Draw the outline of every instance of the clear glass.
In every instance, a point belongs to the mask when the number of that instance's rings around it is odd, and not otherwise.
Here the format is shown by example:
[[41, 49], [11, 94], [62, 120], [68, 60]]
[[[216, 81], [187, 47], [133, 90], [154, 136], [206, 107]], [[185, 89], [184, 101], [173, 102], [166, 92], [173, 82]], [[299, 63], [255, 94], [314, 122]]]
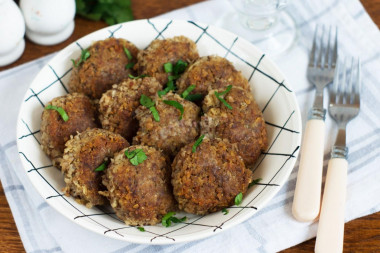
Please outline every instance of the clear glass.
[[232, 6], [234, 11], [226, 14], [216, 24], [237, 34], [238, 35], [250, 41], [262, 50], [265, 54], [276, 55], [281, 54], [291, 47], [295, 41], [297, 32], [295, 23], [292, 17], [284, 11], [290, 0], [229, 0]]

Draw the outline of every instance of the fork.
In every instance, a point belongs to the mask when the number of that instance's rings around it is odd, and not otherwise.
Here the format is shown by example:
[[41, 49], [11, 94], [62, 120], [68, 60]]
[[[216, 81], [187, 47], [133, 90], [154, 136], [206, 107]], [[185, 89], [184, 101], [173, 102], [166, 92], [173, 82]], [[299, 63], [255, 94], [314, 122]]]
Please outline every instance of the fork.
[[329, 29], [327, 47], [323, 43], [325, 35], [325, 29], [322, 25], [322, 34], [320, 38], [320, 47], [317, 46], [318, 35], [319, 26], [317, 26], [314, 36], [312, 48], [310, 55], [307, 72], [308, 79], [316, 88], [315, 98], [313, 106], [309, 112], [309, 118], [306, 124], [301, 151], [299, 168], [294, 196], [292, 211], [294, 217], [300, 221], [314, 221], [318, 216], [320, 209], [321, 190], [323, 165], [325, 125], [324, 123], [326, 111], [323, 107], [323, 91], [325, 86], [333, 82], [334, 72], [336, 66], [338, 41], [336, 27], [335, 39], [332, 39], [332, 28]]
[[338, 126], [338, 131], [335, 143], [332, 148], [331, 157], [328, 166], [320, 217], [315, 248], [315, 252], [342, 252], [343, 248], [344, 226], [344, 212], [346, 193], [347, 170], [348, 166], [347, 158], [348, 152], [346, 145], [346, 129], [347, 123], [358, 115], [360, 107], [360, 88], [361, 84], [360, 69], [360, 59], [354, 67], [354, 59], [352, 59], [350, 77], [346, 85], [346, 61], [344, 61], [343, 73], [341, 74], [342, 80], [339, 79], [339, 63], [338, 65], [334, 81], [334, 87], [330, 89], [330, 96], [329, 113], [336, 122]]

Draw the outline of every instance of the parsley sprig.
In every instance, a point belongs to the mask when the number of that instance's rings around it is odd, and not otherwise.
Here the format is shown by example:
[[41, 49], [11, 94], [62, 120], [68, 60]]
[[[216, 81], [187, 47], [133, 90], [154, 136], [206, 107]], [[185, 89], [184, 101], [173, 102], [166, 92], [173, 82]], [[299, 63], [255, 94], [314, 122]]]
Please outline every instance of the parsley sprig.
[[155, 121], [159, 122], [160, 121], [160, 117], [158, 112], [156, 108], [155, 109], [155, 105], [154, 101], [147, 96], [143, 94], [142, 94], [140, 98], [140, 104], [148, 108], [151, 112]]
[[173, 212], [168, 212], [162, 219], [162, 225], [166, 227], [167, 227], [171, 226], [172, 222], [175, 223], [181, 223], [185, 221], [186, 221], [187, 217], [185, 216], [181, 218], [180, 219], [174, 216], [177, 213]]
[[196, 152], [196, 148], [201, 144], [205, 136], [206, 135], [201, 135], [196, 141], [193, 145], [192, 148], [192, 152], [194, 153]]
[[100, 171], [104, 171], [105, 170], [107, 166], [107, 162], [106, 161], [104, 162], [93, 171], [99, 172]]
[[144, 162], [147, 158], [146, 154], [144, 153], [143, 149], [136, 149], [131, 151], [130, 152], [128, 148], [125, 152], [124, 151], [126, 157], [128, 158], [132, 165], [136, 166]]
[[231, 89], [232, 87], [232, 85], [228, 85], [225, 91], [221, 92], [219, 92], [215, 91], [214, 93], [215, 95], [227, 108], [232, 109], [232, 106], [227, 103], [225, 99], [220, 96], [226, 95]]
[[74, 67], [78, 67], [79, 65], [85, 61], [91, 56], [90, 52], [86, 49], [82, 49], [81, 54], [80, 60], [76, 61], [73, 59], [71, 59], [72, 62]]
[[163, 100], [164, 103], [168, 105], [172, 106], [176, 108], [180, 111], [180, 115], [179, 120], [183, 120], [182, 119], [184, 113], [184, 109], [183, 105], [176, 101], [172, 100]]
[[254, 185], [258, 184], [262, 179], [263, 178], [259, 178], [254, 180], [248, 185], [248, 188], [252, 187]]
[[133, 58], [131, 52], [125, 47], [123, 47], [123, 48], [128, 60], [128, 64], [126, 64], [125, 68], [128, 69], [130, 69], [134, 67], [135, 63], [131, 61], [133, 60]]
[[54, 110], [58, 112], [63, 120], [65, 121], [63, 122], [67, 122], [69, 119], [69, 117], [66, 112], [62, 107], [60, 107], [54, 106], [50, 104], [45, 107], [46, 110]]
[[148, 75], [144, 74], [138, 76], [134, 76], [131, 74], [127, 75], [129, 76], [129, 78], [133, 79], [137, 79], [141, 78], [148, 77]]
[[224, 215], [227, 215], [229, 212], [230, 211], [225, 208], [223, 208], [222, 211]]
[[146, 232], [145, 231], [144, 227], [138, 226], [140, 227], [137, 227], [138, 230], [142, 232]]
[[164, 90], [158, 91], [159, 98], [166, 94], [170, 91], [172, 91], [176, 90], [175, 82], [185, 70], [188, 65], [188, 63], [184, 61], [180, 60], [178, 60], [174, 65], [170, 62], [165, 63], [163, 66], [165, 73], [169, 73], [168, 80], [168, 81], [166, 86]]
[[243, 196], [242, 192], [240, 192], [237, 196], [236, 194], [235, 201], [235, 205], [239, 206], [241, 204]]

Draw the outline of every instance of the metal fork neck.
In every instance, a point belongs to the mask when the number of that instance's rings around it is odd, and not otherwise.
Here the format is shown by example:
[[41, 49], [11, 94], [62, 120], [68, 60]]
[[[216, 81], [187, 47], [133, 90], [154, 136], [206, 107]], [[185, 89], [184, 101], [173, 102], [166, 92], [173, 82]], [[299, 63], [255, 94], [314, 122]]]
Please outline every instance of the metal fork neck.
[[317, 88], [313, 105], [309, 113], [308, 118], [311, 119], [325, 120], [326, 111], [323, 107], [323, 89]]
[[333, 158], [342, 158], [347, 159], [348, 152], [348, 148], [346, 146], [346, 124], [341, 124], [340, 123], [338, 132], [335, 143], [332, 149], [331, 156]]

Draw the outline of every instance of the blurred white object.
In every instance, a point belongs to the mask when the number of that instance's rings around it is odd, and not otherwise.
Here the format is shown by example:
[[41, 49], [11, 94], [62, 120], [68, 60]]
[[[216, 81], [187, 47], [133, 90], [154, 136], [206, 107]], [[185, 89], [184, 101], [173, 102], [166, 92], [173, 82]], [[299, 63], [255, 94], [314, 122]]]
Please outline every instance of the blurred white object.
[[57, 44], [67, 39], [72, 33], [74, 29], [75, 4], [75, 0], [20, 0], [20, 7], [24, 15], [26, 26], [26, 36], [32, 41], [38, 44], [45, 45], [52, 45]]
[[24, 33], [25, 35], [25, 24], [24, 19], [20, 10], [13, 0], [0, 0], [0, 66], [4, 66], [9, 64], [17, 60], [22, 54], [24, 50], [25, 46]]

